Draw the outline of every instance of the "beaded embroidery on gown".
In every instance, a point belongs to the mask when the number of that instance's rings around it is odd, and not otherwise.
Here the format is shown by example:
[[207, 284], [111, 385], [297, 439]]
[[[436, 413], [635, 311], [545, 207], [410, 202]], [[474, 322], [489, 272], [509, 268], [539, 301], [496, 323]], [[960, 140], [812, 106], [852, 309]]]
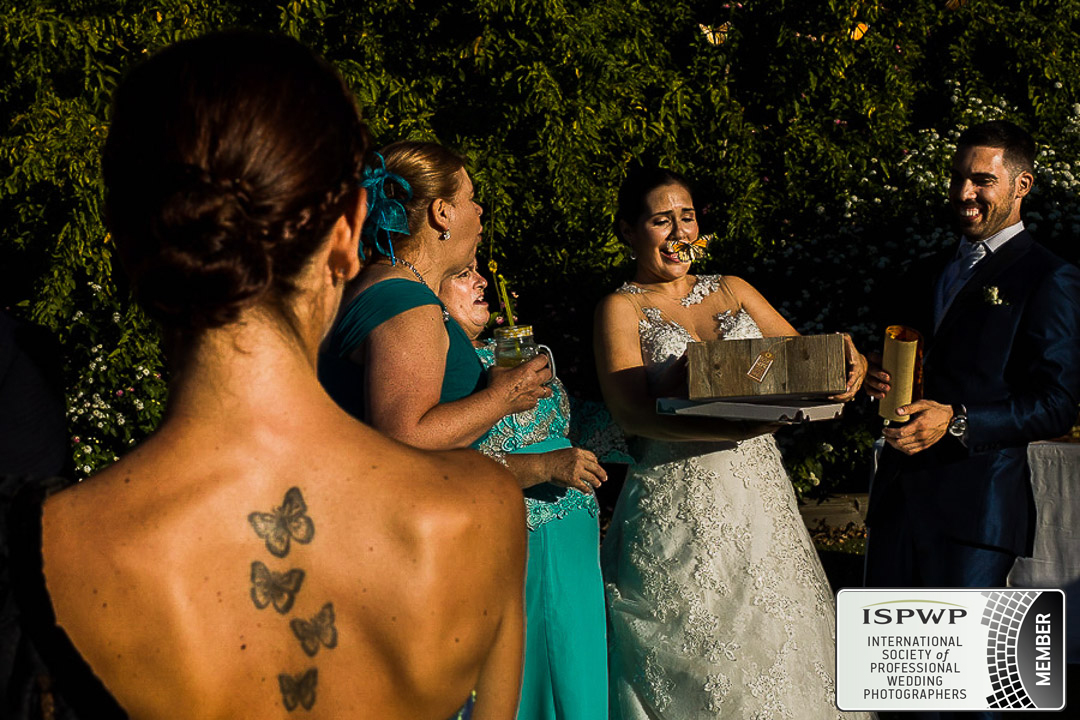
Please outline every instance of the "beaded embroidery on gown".
[[[794, 493], [771, 434], [736, 443], [710, 442], [673, 443], [637, 438], [634, 459], [602, 548], [610, 627], [611, 717], [623, 720], [691, 720], [719, 718], [812, 720], [867, 716], [840, 713], [834, 705], [834, 599], [796, 505]], [[643, 293], [639, 335], [647, 374], [653, 378], [681, 356], [692, 337], [681, 325], [664, 317]], [[762, 337], [750, 314], [741, 310], [716, 317], [726, 339]], [[721, 287], [720, 276], [701, 276], [682, 304], [694, 305]], [[626, 284], [618, 292], [642, 293], [638, 287]]]
[[[482, 453], [497, 458], [513, 452], [546, 452], [572, 446], [567, 437], [570, 424], [570, 406], [568, 396], [561, 381], [556, 378], [551, 382], [552, 394], [549, 398], [541, 398], [535, 409], [505, 416], [472, 446]], [[561, 488], [548, 482], [525, 489], [526, 518], [528, 530], [533, 531], [548, 522], [560, 519], [578, 509], [585, 509], [594, 519], [600, 511], [595, 495], [583, 493], [573, 488]], [[490, 341], [475, 350], [485, 370], [495, 364], [494, 342]]]

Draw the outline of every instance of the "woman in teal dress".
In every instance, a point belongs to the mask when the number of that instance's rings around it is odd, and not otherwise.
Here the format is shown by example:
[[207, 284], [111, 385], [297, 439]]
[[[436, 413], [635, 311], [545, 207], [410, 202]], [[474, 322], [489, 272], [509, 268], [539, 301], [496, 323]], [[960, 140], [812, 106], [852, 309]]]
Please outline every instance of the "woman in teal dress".
[[[607, 477], [593, 452], [572, 446], [567, 437], [570, 421], [568, 396], [558, 379], [552, 379], [552, 396], [541, 399], [535, 409], [503, 417], [477, 444], [478, 449], [509, 467], [524, 490], [529, 533], [528, 560], [525, 588], [526, 628], [524, 678], [517, 720], [604, 720], [607, 716], [607, 663], [605, 601], [599, 561], [598, 507], [594, 491]], [[476, 272], [475, 262], [443, 283], [439, 296], [476, 347], [476, 353], [485, 368], [494, 365], [494, 344], [477, 342], [490, 316], [484, 297], [485, 279]]]
[[327, 391], [345, 410], [393, 438], [418, 448], [443, 450], [468, 447], [507, 414], [534, 408], [538, 400], [552, 393], [544, 383], [550, 379], [546, 358], [538, 358], [515, 369], [485, 372], [460, 326], [448, 315], [435, 293], [443, 281], [472, 262], [480, 239], [482, 210], [473, 198], [473, 187], [462, 158], [438, 144], [404, 141], [385, 147], [362, 181], [369, 197], [369, 212], [362, 231], [368, 259], [359, 276], [349, 285], [343, 308], [319, 358], [319, 377]]

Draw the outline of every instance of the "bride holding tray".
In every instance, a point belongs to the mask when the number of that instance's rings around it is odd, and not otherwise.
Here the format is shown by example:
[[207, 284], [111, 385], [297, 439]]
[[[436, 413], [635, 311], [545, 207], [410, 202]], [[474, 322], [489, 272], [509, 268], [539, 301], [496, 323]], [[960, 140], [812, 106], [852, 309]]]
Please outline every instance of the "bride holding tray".
[[[714, 419], [657, 415], [656, 398], [674, 395], [686, 387], [685, 349], [689, 341], [792, 336], [799, 334], [752, 286], [735, 276], [692, 276], [691, 260], [703, 253], [690, 182], [675, 173], [659, 169], [633, 172], [620, 189], [616, 230], [634, 251], [635, 278], [601, 301], [596, 312], [595, 351], [603, 396], [618, 424], [634, 439], [634, 459], [601, 551], [610, 619], [611, 717], [626, 720], [688, 720], [723, 717], [809, 720], [861, 716], [840, 714], [834, 703], [834, 599], [797, 508], [793, 490], [771, 433], [777, 426]], [[834, 399], [849, 400], [860, 387], [867, 363], [847, 338], [847, 388]]]

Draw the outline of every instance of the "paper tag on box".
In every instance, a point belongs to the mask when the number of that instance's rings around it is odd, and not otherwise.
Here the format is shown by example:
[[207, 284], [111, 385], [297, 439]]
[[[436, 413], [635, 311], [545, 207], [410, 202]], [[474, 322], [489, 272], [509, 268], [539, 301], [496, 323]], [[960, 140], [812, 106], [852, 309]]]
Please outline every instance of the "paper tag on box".
[[755, 361], [751, 367], [747, 372], [747, 376], [759, 383], [763, 382], [766, 375], [772, 366], [775, 358], [772, 352], [768, 351], [764, 351], [758, 355]]

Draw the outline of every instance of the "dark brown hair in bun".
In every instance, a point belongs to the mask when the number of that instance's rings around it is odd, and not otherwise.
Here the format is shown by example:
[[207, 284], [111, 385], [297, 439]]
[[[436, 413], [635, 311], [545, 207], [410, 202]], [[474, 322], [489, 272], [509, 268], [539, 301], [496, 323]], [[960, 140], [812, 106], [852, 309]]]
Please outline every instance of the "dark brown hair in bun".
[[645, 197], [656, 188], [671, 185], [678, 185], [686, 189], [694, 202], [694, 186], [688, 178], [672, 170], [651, 166], [638, 166], [631, 169], [620, 187], [614, 225], [616, 236], [625, 242], [620, 225], [622, 220], [632, 227], [645, 211]]
[[302, 45], [289, 38], [246, 32], [214, 33], [170, 46], [131, 71], [115, 93], [112, 122], [103, 158], [107, 223], [140, 303], [168, 329], [184, 332], [222, 326], [235, 320], [243, 308], [265, 302], [287, 313], [287, 302], [294, 290], [293, 280], [325, 238], [360, 179], [369, 139], [351, 96], [337, 72]]

